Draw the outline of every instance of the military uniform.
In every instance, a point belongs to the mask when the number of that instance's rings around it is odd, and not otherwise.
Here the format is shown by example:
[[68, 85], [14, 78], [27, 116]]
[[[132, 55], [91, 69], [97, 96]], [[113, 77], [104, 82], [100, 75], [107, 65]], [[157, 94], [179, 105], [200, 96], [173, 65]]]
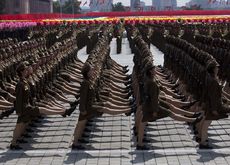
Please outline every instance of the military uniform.
[[142, 104], [143, 105], [142, 107], [143, 113], [143, 117], [142, 121], [145, 122], [151, 120], [152, 120], [152, 116], [153, 112], [158, 112], [158, 101], [159, 89], [155, 81], [155, 80], [147, 78], [146, 82], [145, 80], [144, 83], [144, 88], [143, 86], [144, 92], [144, 100]]
[[[80, 93], [80, 100], [79, 111], [80, 109], [79, 121], [89, 119], [97, 115], [97, 110], [94, 108], [92, 106], [95, 101], [96, 98], [95, 93], [96, 93], [94, 89], [90, 84], [91, 84], [88, 80], [84, 80], [81, 84]], [[86, 114], [84, 115], [80, 112], [86, 112]]]
[[34, 117], [39, 115], [39, 109], [36, 107], [31, 106], [29, 102], [30, 94], [30, 87], [26, 80], [21, 78], [16, 86], [16, 99], [15, 106], [16, 112], [18, 116], [17, 124], [18, 123], [26, 123], [30, 121], [31, 117]]

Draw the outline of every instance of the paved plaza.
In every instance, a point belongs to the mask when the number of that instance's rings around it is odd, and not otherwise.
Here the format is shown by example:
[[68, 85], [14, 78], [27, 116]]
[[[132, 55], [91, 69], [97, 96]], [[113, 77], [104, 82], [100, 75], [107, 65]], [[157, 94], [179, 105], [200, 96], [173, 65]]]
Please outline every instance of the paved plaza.
[[[37, 127], [33, 128], [34, 132], [29, 134], [33, 137], [25, 139], [29, 142], [21, 145], [24, 150], [20, 151], [11, 151], [8, 149], [16, 122], [17, 116], [14, 114], [4, 120], [0, 120], [0, 164], [8, 165], [45, 164], [51, 164], [55, 165], [64, 164], [91, 165], [120, 165], [143, 164], [147, 165], [160, 164], [182, 165], [199, 164], [214, 164], [223, 165], [230, 164], [230, 119], [225, 119], [213, 122], [209, 130], [209, 137], [210, 144], [215, 148], [212, 150], [199, 150], [195, 141], [194, 142], [193, 134], [189, 126], [183, 122], [177, 122], [170, 118], [166, 118], [155, 122], [149, 123], [147, 127], [147, 138], [151, 142], [147, 144], [152, 148], [148, 151], [139, 151], [135, 150], [136, 143], [136, 139], [133, 134], [132, 129], [134, 122], [134, 117], [122, 115], [114, 116], [104, 115], [98, 118], [95, 118], [87, 128], [91, 130], [87, 139], [90, 141], [85, 145], [87, 149], [83, 151], [72, 151], [70, 147], [75, 126], [77, 122], [79, 112], [77, 108], [76, 111], [69, 117], [64, 118], [60, 116], [49, 117], [42, 119], [40, 123], [35, 123]], [[129, 65], [130, 73], [133, 65], [132, 60], [132, 56], [127, 40], [123, 40], [122, 54], [118, 55], [115, 52], [115, 39], [111, 44], [111, 54], [112, 58], [122, 65]], [[151, 50], [154, 56], [156, 66], [163, 63], [163, 54], [157, 50], [154, 46], [151, 46]], [[85, 47], [78, 52], [80, 60], [85, 61], [87, 57]], [[71, 96], [67, 96], [72, 100]]]

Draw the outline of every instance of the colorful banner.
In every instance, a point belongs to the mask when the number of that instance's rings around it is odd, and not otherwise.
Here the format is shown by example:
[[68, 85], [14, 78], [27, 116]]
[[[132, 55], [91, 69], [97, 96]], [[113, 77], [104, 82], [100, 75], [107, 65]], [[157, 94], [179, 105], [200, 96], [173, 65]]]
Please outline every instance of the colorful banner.
[[141, 12], [92, 12], [84, 14], [78, 14], [74, 15], [70, 14], [27, 14], [7, 15], [0, 15], [0, 21], [9, 20], [32, 20], [51, 19], [58, 19], [77, 18], [96, 17], [118, 17], [137, 16], [177, 16], [196, 15], [230, 15], [230, 10], [181, 10], [177, 11], [161, 11]]

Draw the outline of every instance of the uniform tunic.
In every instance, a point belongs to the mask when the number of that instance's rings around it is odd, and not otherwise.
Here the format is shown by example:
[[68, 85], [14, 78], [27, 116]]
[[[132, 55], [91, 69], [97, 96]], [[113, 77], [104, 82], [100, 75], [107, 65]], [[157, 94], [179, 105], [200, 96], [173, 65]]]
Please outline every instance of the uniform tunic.
[[18, 116], [18, 118], [17, 123], [21, 123], [23, 122], [25, 123], [30, 121], [31, 117], [34, 117], [39, 115], [39, 109], [36, 107], [31, 106], [29, 102], [30, 92], [30, 87], [26, 80], [22, 79], [20, 79], [16, 86], [16, 100], [15, 104], [16, 112]]
[[90, 86], [90, 82], [88, 80], [84, 80], [81, 84], [80, 91], [80, 103], [79, 108], [80, 112], [87, 112], [86, 113], [86, 115], [84, 115], [81, 113], [80, 113], [79, 117], [79, 121], [89, 119], [93, 117], [97, 114], [97, 110], [94, 108], [92, 106], [94, 102], [96, 97], [95, 96], [95, 92], [94, 88]]
[[142, 121], [144, 122], [152, 120], [153, 112], [157, 112], [158, 110], [158, 103], [159, 89], [155, 81], [156, 80], [150, 79], [148, 78], [144, 83], [144, 88], [143, 86], [144, 92], [143, 106], [142, 109], [143, 113], [143, 117]]
[[[221, 97], [222, 97], [221, 93], [222, 93], [221, 87], [215, 79], [210, 76], [207, 76], [206, 83], [205, 103], [206, 119], [207, 120], [216, 120], [228, 117], [227, 115], [221, 112], [223, 107]], [[217, 112], [221, 115], [216, 116], [211, 113], [215, 111]]]

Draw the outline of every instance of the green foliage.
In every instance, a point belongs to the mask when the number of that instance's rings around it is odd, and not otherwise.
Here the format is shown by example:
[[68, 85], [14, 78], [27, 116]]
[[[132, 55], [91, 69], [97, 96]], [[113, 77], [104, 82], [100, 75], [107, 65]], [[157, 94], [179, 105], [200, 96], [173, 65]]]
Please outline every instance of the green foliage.
[[186, 10], [203, 10], [200, 5], [192, 5], [194, 6], [183, 8]]
[[122, 3], [120, 2], [117, 3], [112, 6], [112, 11], [125, 11], [126, 10]]
[[60, 2], [58, 1], [53, 1], [53, 11], [54, 13], [58, 13], [61, 12], [60, 9]]
[[53, 2], [53, 7], [54, 13], [62, 13], [60, 12], [67, 14], [74, 14], [72, 13], [76, 14], [80, 13], [81, 10], [80, 5], [81, 4], [80, 1], [74, 0], [67, 0], [65, 4], [61, 6], [59, 1]]

